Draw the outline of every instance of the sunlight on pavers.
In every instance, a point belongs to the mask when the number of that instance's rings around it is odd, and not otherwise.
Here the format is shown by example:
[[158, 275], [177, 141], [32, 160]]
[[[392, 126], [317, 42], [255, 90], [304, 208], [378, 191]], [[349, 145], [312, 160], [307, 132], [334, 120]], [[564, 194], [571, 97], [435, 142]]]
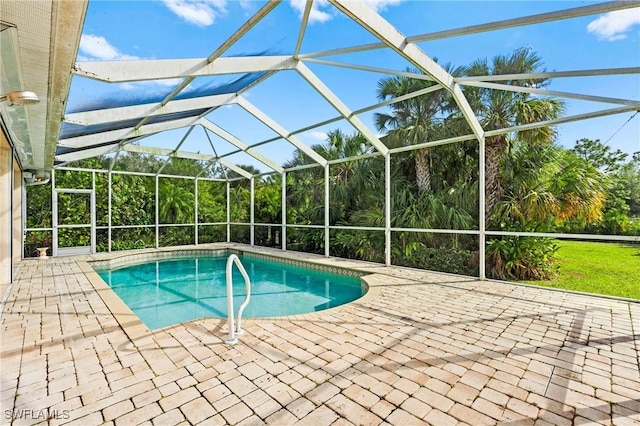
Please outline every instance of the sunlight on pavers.
[[[640, 305], [632, 302], [466, 278], [402, 268], [385, 268], [362, 262], [348, 262], [351, 266], [376, 274], [369, 277], [376, 291], [353, 303], [327, 311], [273, 320], [246, 320], [239, 345], [225, 346], [225, 319], [198, 320], [136, 336], [116, 320], [77, 262], [88, 257], [24, 260], [18, 279], [11, 287], [3, 313], [1, 353], [3, 422], [33, 424], [49, 420], [51, 424], [136, 424], [150, 421], [154, 424], [329, 424], [489, 424], [514, 422], [547, 424], [598, 423], [640, 424]], [[311, 261], [332, 262], [322, 257], [287, 253]]]

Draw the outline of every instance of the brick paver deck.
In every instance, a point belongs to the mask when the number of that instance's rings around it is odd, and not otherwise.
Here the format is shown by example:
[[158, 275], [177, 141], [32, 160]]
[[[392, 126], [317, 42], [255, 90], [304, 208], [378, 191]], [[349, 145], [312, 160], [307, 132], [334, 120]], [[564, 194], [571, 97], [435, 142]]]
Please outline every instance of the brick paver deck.
[[244, 333], [236, 346], [224, 345], [226, 321], [217, 319], [197, 320], [131, 338], [105, 303], [77, 262], [89, 257], [25, 260], [7, 297], [2, 316], [2, 341], [0, 351], [2, 423], [91, 425], [108, 424], [209, 424], [394, 425], [505, 424], [640, 424], [640, 304], [624, 301], [399, 268], [386, 268], [365, 263], [287, 253], [291, 256], [354, 267], [374, 273], [369, 279], [376, 291], [362, 300], [328, 311], [274, 320], [243, 320]]

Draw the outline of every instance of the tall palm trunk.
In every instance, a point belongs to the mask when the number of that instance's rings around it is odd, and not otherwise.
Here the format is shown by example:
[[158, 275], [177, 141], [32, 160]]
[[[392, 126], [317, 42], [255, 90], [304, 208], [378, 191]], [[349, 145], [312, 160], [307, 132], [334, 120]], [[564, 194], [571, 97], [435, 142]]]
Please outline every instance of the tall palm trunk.
[[505, 136], [501, 135], [486, 139], [486, 148], [485, 152], [486, 156], [485, 183], [486, 187], [485, 212], [485, 223], [488, 225], [494, 207], [502, 195], [502, 189], [498, 173], [500, 160], [506, 149], [507, 143]]
[[415, 163], [416, 173], [416, 181], [419, 193], [432, 190], [431, 189], [430, 158], [428, 148], [425, 148], [413, 151]]

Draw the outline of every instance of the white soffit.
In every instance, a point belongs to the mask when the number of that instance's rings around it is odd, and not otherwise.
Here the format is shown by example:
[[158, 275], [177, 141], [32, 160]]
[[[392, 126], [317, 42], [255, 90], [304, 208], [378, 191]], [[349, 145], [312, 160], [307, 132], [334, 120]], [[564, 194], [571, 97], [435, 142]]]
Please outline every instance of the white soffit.
[[2, 1], [0, 5], [0, 20], [17, 29], [19, 55], [21, 59], [21, 66], [23, 90], [35, 92], [41, 102], [26, 107], [31, 149], [29, 155], [19, 159], [23, 169], [52, 169], [60, 127], [71, 79], [70, 70], [75, 60], [87, 4], [86, 0], [72, 1]]

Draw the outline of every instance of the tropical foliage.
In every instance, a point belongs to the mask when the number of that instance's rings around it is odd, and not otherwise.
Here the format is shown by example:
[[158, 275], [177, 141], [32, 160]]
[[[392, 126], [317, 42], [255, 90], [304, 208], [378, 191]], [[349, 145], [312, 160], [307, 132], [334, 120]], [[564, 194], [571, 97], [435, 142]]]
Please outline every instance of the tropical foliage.
[[566, 229], [571, 232], [581, 232], [626, 235], [640, 235], [640, 152], [635, 153], [630, 159], [629, 155], [618, 150], [613, 151], [610, 147], [600, 141], [583, 138], [577, 142], [572, 152], [593, 168], [598, 170], [598, 178], [607, 195], [604, 205], [602, 220], [592, 222], [587, 224], [578, 222], [569, 224]]
[[[499, 90], [482, 85], [465, 84], [463, 92], [485, 131], [494, 131], [486, 138], [485, 217], [479, 217], [479, 151], [477, 140], [430, 146], [429, 142], [470, 134], [471, 130], [452, 95], [416, 70], [407, 70], [418, 78], [400, 76], [381, 79], [375, 92], [380, 101], [400, 100], [373, 117], [386, 147], [402, 149], [390, 156], [391, 232], [392, 264], [470, 275], [479, 274], [479, 230], [481, 222], [490, 230], [504, 233], [487, 239], [487, 274], [498, 279], [550, 279], [557, 271], [555, 239], [512, 236], [507, 232], [576, 232], [640, 235], [640, 155], [631, 157], [596, 140], [580, 139], [572, 150], [559, 147], [553, 127], [529, 128], [527, 124], [559, 118], [565, 106], [558, 100], [521, 91]], [[209, 163], [174, 158], [164, 161], [138, 153], [121, 154], [117, 159], [103, 158], [87, 160], [77, 166], [177, 175], [185, 178], [115, 173], [111, 174], [111, 211], [108, 207], [107, 173], [57, 172], [57, 187], [91, 188], [95, 181], [99, 249], [107, 250], [109, 241], [107, 225], [111, 217], [111, 250], [154, 246], [157, 239], [160, 246], [195, 243], [195, 219], [199, 242], [227, 241], [251, 242], [251, 213], [254, 217], [254, 244], [279, 247], [286, 238], [287, 249], [325, 253], [325, 219], [329, 224], [329, 254], [378, 262], [385, 260], [385, 160], [362, 134], [335, 130], [328, 133], [326, 141], [311, 148], [330, 162], [326, 187], [324, 169], [299, 150], [283, 166], [288, 169], [285, 182], [280, 175], [262, 175], [252, 166], [240, 166], [253, 174], [254, 208], [251, 212], [251, 181], [230, 170], [221, 169]], [[517, 75], [545, 72], [541, 59], [531, 49], [519, 49], [510, 54], [477, 60], [465, 67], [444, 66], [453, 75], [462, 77], [510, 75], [501, 81], [493, 80], [492, 84], [539, 88], [549, 85], [546, 79], [525, 79]], [[28, 228], [51, 228], [51, 185], [28, 187]], [[51, 231], [41, 230], [27, 234], [26, 255], [51, 240]], [[86, 214], [86, 207], [70, 203], [64, 208], [68, 221]], [[282, 230], [283, 204], [286, 211], [286, 237]], [[325, 191], [329, 191], [329, 211], [325, 212]], [[420, 149], [403, 150], [424, 143]], [[157, 238], [155, 224], [161, 224]]]

